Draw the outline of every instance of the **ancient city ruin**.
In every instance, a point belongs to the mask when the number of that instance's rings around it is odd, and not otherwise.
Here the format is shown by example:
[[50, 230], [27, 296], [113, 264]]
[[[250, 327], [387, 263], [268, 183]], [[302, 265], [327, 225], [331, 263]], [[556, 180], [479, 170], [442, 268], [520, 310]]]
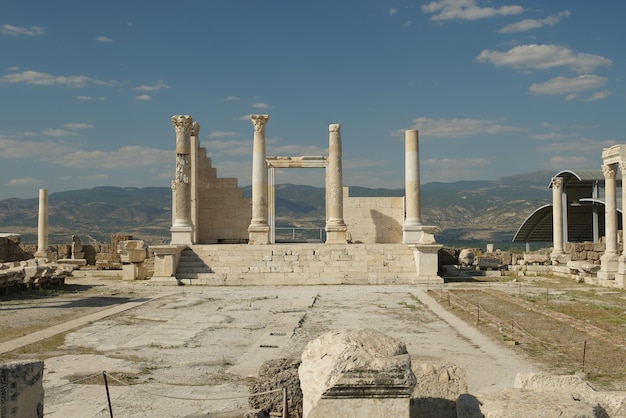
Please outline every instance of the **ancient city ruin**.
[[[31, 288], [64, 283], [66, 277], [95, 278], [109, 268], [121, 269], [122, 284], [193, 285], [157, 293], [144, 286], [142, 296], [108, 313], [91, 317], [66, 330], [64, 349], [87, 348], [95, 353], [59, 356], [47, 360], [48, 376], [40, 360], [0, 364], [0, 416], [43, 416], [45, 396], [54, 402], [53, 414], [64, 414], [60, 405], [84, 412], [95, 388], [87, 388], [68, 403], [57, 392], [44, 396], [42, 380], [63, 386], [70, 375], [68, 364], [82, 364], [82, 374], [96, 373], [95, 366], [135, 373], [137, 365], [117, 361], [121, 350], [139, 358], [158, 357], [168, 379], [180, 381], [176, 399], [205, 403], [195, 408], [217, 408], [224, 393], [211, 392], [203, 399], [188, 395], [204, 385], [198, 371], [216, 366], [202, 361], [214, 351], [222, 353], [224, 376], [258, 377], [248, 393], [241, 394], [242, 384], [218, 388], [248, 401], [255, 410], [247, 416], [264, 416], [268, 409], [306, 417], [347, 416], [439, 416], [443, 417], [524, 416], [622, 416], [626, 411], [626, 393], [597, 390], [579, 375], [557, 376], [539, 372], [501, 347], [476, 352], [467, 360], [461, 355], [479, 346], [458, 324], [444, 342], [434, 342], [438, 330], [412, 320], [377, 316], [394, 310], [389, 294], [399, 292], [420, 304], [411, 305], [411, 311], [442, 309], [424, 290], [439, 289], [443, 295], [444, 277], [556, 274], [609, 287], [624, 288], [626, 257], [620, 249], [616, 172], [619, 166], [624, 178], [626, 145], [619, 145], [603, 150], [603, 181], [594, 173], [559, 172], [552, 180], [553, 202], [549, 208], [541, 208], [517, 231], [520, 239], [530, 241], [548, 230], [554, 246], [548, 254], [509, 255], [490, 246], [479, 254], [469, 248], [443, 263], [442, 246], [435, 239], [436, 227], [423, 224], [421, 210], [419, 135], [414, 129], [405, 131], [405, 196], [401, 198], [354, 198], [343, 184], [341, 124], [330, 124], [327, 156], [266, 156], [265, 134], [270, 116], [253, 114], [252, 199], [245, 199], [236, 179], [220, 178], [199, 141], [200, 125], [189, 115], [172, 116], [176, 141], [176, 167], [172, 183], [171, 244], [150, 246], [129, 236], [119, 236], [96, 255], [75, 234], [63, 252], [52, 254], [48, 240], [48, 191], [39, 191], [38, 243], [33, 259], [2, 263], [0, 281], [5, 289], [26, 284]], [[275, 231], [275, 170], [319, 167], [326, 173], [326, 219], [323, 242], [277, 243]], [[314, 306], [339, 294], [333, 317], [346, 318], [342, 326], [319, 335], [315, 327], [300, 336], [302, 325]], [[0, 354], [7, 353], [47, 337], [28, 335], [0, 344]], [[453, 354], [467, 368], [437, 358], [460, 341], [458, 333], [471, 343]], [[272, 381], [290, 380], [290, 400], [279, 406]], [[105, 327], [98, 320], [135, 308], [136, 315], [125, 317], [122, 329], [111, 318]], [[157, 413], [176, 414], [181, 406], [161, 403]], [[122, 382], [116, 391], [118, 401], [127, 395]], [[480, 370], [494, 367], [493, 382]], [[379, 285], [356, 290], [339, 285]], [[225, 360], [230, 350], [239, 350], [237, 358]], [[236, 332], [244, 335], [245, 343], [233, 339]], [[514, 374], [504, 364], [510, 361], [517, 368]], [[102, 268], [87, 273], [87, 263]], [[163, 303], [154, 309], [147, 306], [163, 298]], [[353, 303], [350, 312], [338, 303]], [[435, 314], [420, 313], [435, 322]], [[390, 334], [370, 328], [373, 323]], [[148, 401], [132, 398], [133, 405]], [[583, 222], [589, 227], [576, 233]], [[569, 242], [570, 237], [589, 242]], [[400, 334], [408, 342], [390, 335]]]

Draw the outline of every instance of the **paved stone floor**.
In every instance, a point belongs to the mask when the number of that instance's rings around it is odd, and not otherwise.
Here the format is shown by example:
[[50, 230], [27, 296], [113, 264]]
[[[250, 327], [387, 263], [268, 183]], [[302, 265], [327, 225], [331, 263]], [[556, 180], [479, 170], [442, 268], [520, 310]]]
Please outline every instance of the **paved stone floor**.
[[[511, 387], [516, 373], [540, 370], [540, 365], [533, 365], [513, 349], [496, 345], [473, 328], [447, 313], [427, 294], [425, 286], [337, 286], [253, 287], [151, 286], [138, 282], [125, 283], [115, 282], [115, 286], [134, 287], [140, 304], [127, 303], [127, 308], [98, 319], [90, 319], [66, 334], [63, 346], [45, 361], [44, 387], [46, 391], [45, 414], [49, 417], [108, 417], [109, 413], [106, 395], [101, 376], [103, 371], [119, 377], [132, 386], [118, 384], [110, 387], [111, 405], [115, 417], [241, 416], [247, 409], [247, 384], [265, 360], [282, 357], [299, 357], [306, 343], [326, 331], [343, 328], [373, 328], [404, 341], [412, 359], [451, 361], [467, 370], [470, 391]], [[69, 383], [91, 375], [95, 376], [81, 383]]]

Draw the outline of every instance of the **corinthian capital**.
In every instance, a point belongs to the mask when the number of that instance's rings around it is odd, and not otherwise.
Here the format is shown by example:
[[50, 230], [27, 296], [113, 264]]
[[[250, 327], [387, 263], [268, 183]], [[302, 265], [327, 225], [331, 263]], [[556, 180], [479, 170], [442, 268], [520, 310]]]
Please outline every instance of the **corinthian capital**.
[[608, 164], [602, 166], [602, 171], [605, 178], [605, 179], [609, 179], [610, 178], [615, 179], [616, 176], [617, 168], [615, 164]]
[[340, 130], [342, 125], [340, 124], [330, 124], [329, 127], [329, 132], [340, 132]]
[[186, 133], [190, 132], [192, 126], [193, 120], [191, 116], [187, 115], [176, 115], [172, 116], [171, 120], [175, 129], [176, 133]]
[[270, 118], [270, 116], [268, 115], [264, 115], [256, 114], [254, 115], [250, 115], [251, 120], [254, 126], [254, 129], [255, 133], [259, 133], [264, 134], [266, 126]]

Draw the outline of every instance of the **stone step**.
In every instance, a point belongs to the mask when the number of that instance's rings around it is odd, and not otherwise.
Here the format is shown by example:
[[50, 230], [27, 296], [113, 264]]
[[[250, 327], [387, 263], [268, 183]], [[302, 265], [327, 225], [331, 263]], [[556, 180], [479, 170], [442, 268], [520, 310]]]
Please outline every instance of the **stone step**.
[[177, 276], [179, 275], [177, 274], [192, 273], [214, 273], [214, 271], [209, 267], [204, 266], [200, 267], [195, 267], [181, 266], [179, 265], [176, 272]]

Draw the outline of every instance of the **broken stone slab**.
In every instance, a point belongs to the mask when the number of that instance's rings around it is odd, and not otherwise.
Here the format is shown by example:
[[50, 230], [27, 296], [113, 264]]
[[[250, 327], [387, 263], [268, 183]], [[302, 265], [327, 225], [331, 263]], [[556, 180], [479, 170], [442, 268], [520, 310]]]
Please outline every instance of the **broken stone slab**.
[[380, 332], [368, 329], [333, 330], [308, 343], [303, 353], [299, 373], [303, 397], [303, 414], [305, 418], [336, 416], [381, 416], [408, 417], [410, 410], [410, 398], [416, 383], [415, 376], [411, 369], [411, 361], [403, 342]]
[[500, 259], [499, 258], [491, 257], [479, 257], [476, 263], [478, 266], [480, 270], [494, 269], [498, 269], [502, 268], [502, 263]]
[[567, 266], [573, 274], [584, 273], [591, 274], [595, 274], [601, 269], [601, 265], [597, 264], [590, 263], [585, 261], [568, 261]]
[[549, 392], [508, 388], [497, 391], [472, 394], [461, 394], [457, 400], [457, 418], [492, 418], [515, 417], [552, 418], [572, 417], [583, 418], [608, 418], [609, 416], [600, 405], [587, 402], [582, 399], [578, 399], [567, 393]]
[[255, 410], [261, 411], [267, 416], [271, 413], [282, 413], [283, 405], [283, 396], [282, 391], [269, 393], [268, 392], [279, 389], [286, 388], [287, 392], [287, 409], [290, 416], [298, 417], [302, 416], [302, 394], [298, 372], [298, 368], [302, 362], [298, 359], [281, 358], [266, 361], [259, 370], [258, 377], [250, 384], [249, 389], [250, 394], [249, 401], [249, 406]]
[[460, 251], [458, 259], [460, 265], [467, 266], [469, 266], [473, 264], [475, 260], [475, 254], [473, 250], [471, 249], [464, 249]]
[[524, 390], [532, 390], [538, 392], [551, 392], [568, 394], [577, 399], [583, 400], [588, 403], [597, 405], [611, 417], [619, 417], [626, 416], [626, 392], [622, 391], [598, 391], [590, 384], [578, 375], [553, 375], [537, 373], [518, 373], [515, 378], [514, 387]]
[[0, 364], [0, 417], [43, 417], [44, 401], [44, 392], [42, 380], [43, 376], [44, 362], [40, 360], [29, 360], [25, 361], [14, 361]]
[[121, 261], [123, 263], [139, 263], [143, 262], [146, 258], [147, 254], [147, 249], [143, 240], [127, 240], [118, 242], [118, 248], [117, 250], [120, 255]]

